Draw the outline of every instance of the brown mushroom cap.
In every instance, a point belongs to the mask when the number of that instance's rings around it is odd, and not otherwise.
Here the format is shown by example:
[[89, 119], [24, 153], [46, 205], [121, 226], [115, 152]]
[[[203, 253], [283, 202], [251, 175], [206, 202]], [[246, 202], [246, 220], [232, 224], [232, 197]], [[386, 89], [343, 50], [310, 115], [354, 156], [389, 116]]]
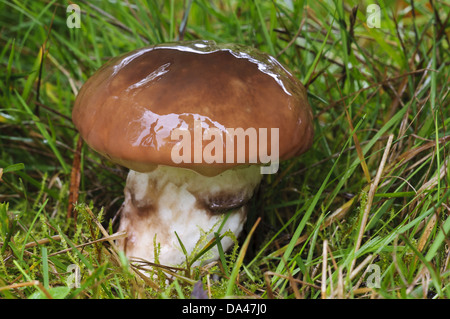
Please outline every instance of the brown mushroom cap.
[[[303, 85], [272, 57], [255, 49], [233, 44], [218, 45], [212, 41], [194, 41], [188, 42], [156, 45], [139, 49], [111, 60], [99, 69], [82, 87], [76, 99], [72, 115], [73, 121], [85, 141], [96, 151], [115, 162], [134, 170], [142, 172], [149, 171], [159, 164], [189, 168], [199, 172], [208, 171], [217, 173], [242, 163], [195, 163], [193, 147], [191, 163], [174, 164], [170, 154], [177, 140], [171, 140], [171, 132], [175, 129], [187, 129], [194, 135], [194, 120], [201, 120], [202, 129], [215, 128], [226, 134], [228, 128], [257, 129], [266, 128], [269, 137], [271, 128], [279, 128], [279, 159], [283, 160], [303, 153], [311, 146], [313, 137], [312, 114]], [[256, 160], [247, 156], [246, 163], [251, 163]], [[211, 141], [203, 140], [202, 149]], [[270, 142], [266, 151], [270, 154]], [[224, 143], [223, 154], [227, 154]]]

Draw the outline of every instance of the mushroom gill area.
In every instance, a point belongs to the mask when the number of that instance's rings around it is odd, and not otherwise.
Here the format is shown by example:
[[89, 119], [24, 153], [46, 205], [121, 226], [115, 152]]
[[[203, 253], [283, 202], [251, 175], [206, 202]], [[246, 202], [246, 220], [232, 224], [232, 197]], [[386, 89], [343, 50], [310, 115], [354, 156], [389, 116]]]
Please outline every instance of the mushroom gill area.
[[[246, 205], [253, 195], [261, 180], [260, 166], [252, 166], [230, 169], [216, 176], [208, 177], [188, 169], [160, 165], [151, 172], [142, 173], [130, 170], [127, 178], [125, 190], [125, 200], [122, 207], [119, 230], [127, 232], [127, 237], [119, 240], [117, 244], [123, 249], [128, 257], [141, 258], [150, 262], [156, 262], [163, 265], [181, 265], [186, 259], [177, 236], [179, 237], [189, 256], [195, 249], [201, 249], [214, 235], [223, 222], [225, 213], [230, 213], [222, 228], [222, 234], [230, 229], [237, 237], [241, 232], [246, 219], [247, 210]], [[215, 246], [208, 254], [206, 262], [219, 259], [218, 251]], [[225, 235], [221, 241], [222, 246], [225, 251], [232, 246], [233, 240]]]

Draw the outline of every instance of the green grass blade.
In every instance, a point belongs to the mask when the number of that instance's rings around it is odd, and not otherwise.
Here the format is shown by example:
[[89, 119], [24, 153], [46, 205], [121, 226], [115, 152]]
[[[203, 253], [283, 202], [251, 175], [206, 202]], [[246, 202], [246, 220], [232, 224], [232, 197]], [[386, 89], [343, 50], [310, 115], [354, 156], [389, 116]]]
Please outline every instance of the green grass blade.
[[70, 168], [56, 146], [55, 139], [50, 136], [47, 130], [42, 123], [39, 118], [35, 115], [33, 113], [24, 100], [16, 91], [16, 95], [20, 103], [25, 110], [35, 123], [36, 126], [46, 141], [61, 165], [64, 173], [67, 174], [70, 172]]

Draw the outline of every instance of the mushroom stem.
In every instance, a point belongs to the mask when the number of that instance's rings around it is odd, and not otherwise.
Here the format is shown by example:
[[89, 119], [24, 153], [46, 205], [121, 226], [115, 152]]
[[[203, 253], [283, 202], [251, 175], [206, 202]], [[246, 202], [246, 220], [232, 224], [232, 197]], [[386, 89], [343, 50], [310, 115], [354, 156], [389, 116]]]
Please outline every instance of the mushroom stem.
[[[136, 257], [166, 265], [180, 265], [185, 261], [186, 257], [180, 245], [177, 235], [185, 248], [189, 257], [211, 240], [223, 221], [224, 213], [231, 212], [222, 228], [222, 233], [230, 230], [238, 237], [243, 228], [247, 213], [246, 204], [253, 195], [261, 180], [261, 176], [259, 166], [252, 166], [230, 169], [216, 176], [208, 177], [187, 169], [160, 165], [154, 171], [142, 173], [131, 170], [128, 175], [125, 190], [125, 200], [122, 208], [120, 225], [119, 230], [128, 232], [127, 238], [118, 240], [118, 244], [125, 252], [128, 257]], [[219, 255], [215, 246], [207, 255], [205, 262], [217, 260]], [[234, 241], [226, 236], [220, 241], [224, 250], [230, 248]], [[158, 249], [154, 249], [156, 242]]]

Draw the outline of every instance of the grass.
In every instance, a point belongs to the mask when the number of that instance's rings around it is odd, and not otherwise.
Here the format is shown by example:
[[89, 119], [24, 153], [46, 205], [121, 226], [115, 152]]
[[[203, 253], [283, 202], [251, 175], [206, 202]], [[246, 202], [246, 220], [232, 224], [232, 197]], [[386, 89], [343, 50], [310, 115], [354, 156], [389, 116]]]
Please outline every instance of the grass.
[[[81, 9], [81, 28], [67, 28], [67, 1], [0, 1], [0, 238], [0, 297], [5, 298], [186, 298], [206, 293], [209, 298], [239, 297], [289, 299], [352, 298], [425, 298], [446, 299], [450, 297], [449, 241], [450, 221], [449, 157], [450, 127], [449, 81], [450, 7], [443, 1], [379, 1], [379, 28], [369, 28], [366, 7], [372, 2], [346, 1], [207, 1], [137, 1], [132, 5], [125, 1], [77, 1]], [[114, 239], [124, 235], [116, 232], [115, 215], [122, 202], [126, 170], [110, 163], [81, 143], [70, 119], [73, 102], [80, 87], [92, 73], [111, 57], [149, 44], [191, 39], [210, 39], [220, 42], [235, 42], [256, 47], [275, 56], [305, 84], [315, 117], [315, 141], [311, 150], [304, 155], [281, 164], [278, 174], [266, 176], [251, 206], [245, 233], [231, 251], [223, 252], [217, 264], [201, 267], [190, 267], [190, 262], [203, 254], [206, 249], [188, 258], [186, 264], [176, 269], [155, 265], [151, 277], [141, 276], [143, 264], [131, 264], [114, 245]]]

